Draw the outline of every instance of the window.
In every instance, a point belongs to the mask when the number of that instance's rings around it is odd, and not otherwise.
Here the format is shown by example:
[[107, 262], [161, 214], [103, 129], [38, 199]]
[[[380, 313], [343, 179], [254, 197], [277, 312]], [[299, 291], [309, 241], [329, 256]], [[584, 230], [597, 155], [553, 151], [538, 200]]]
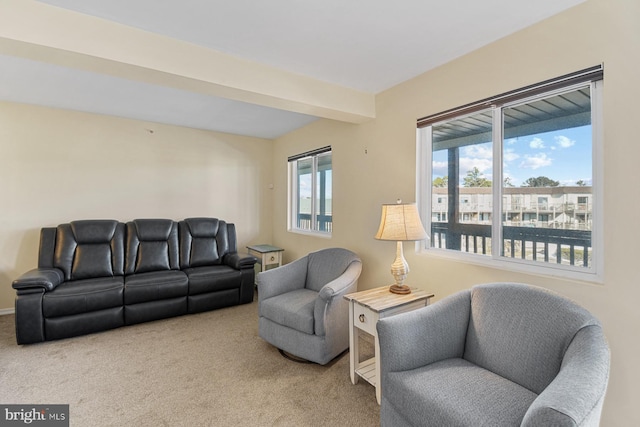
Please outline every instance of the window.
[[[418, 125], [419, 166], [418, 171], [418, 199], [423, 221], [431, 231], [431, 238], [426, 249], [436, 250], [443, 254], [538, 273], [544, 272], [590, 280], [600, 280], [602, 267], [601, 245], [601, 165], [597, 153], [601, 151], [600, 103], [603, 69], [598, 66], [419, 120]], [[441, 202], [443, 198], [449, 201], [445, 207]]]
[[331, 147], [327, 146], [319, 149], [293, 156], [288, 159], [289, 165], [289, 231], [316, 233], [323, 235], [330, 235], [332, 228], [332, 156]]

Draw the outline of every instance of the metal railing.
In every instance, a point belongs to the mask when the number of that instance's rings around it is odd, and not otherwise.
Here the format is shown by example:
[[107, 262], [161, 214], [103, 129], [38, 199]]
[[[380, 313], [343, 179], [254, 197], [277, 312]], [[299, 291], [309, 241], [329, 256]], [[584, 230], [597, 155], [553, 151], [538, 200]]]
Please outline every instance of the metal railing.
[[297, 227], [302, 230], [316, 231], [332, 233], [332, 215], [316, 215], [317, 224], [317, 228], [312, 228], [312, 218], [311, 214], [298, 214]]
[[[547, 228], [503, 226], [503, 235], [502, 256], [523, 259], [530, 259], [535, 261], [554, 262], [558, 264], [567, 264], [575, 266], [589, 267], [591, 260], [591, 232], [583, 230], [574, 230]], [[433, 222], [431, 229], [431, 247], [459, 250], [464, 252], [491, 255], [491, 225], [457, 223], [450, 231], [448, 223]]]

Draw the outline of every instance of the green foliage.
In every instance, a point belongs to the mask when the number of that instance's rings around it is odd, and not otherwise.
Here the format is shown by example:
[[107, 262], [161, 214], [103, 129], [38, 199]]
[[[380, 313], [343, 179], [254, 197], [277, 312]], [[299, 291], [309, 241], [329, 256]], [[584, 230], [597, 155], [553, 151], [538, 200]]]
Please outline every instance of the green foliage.
[[463, 184], [464, 187], [492, 187], [492, 181], [485, 178], [476, 166], [472, 170], [468, 171], [466, 177], [464, 177]]
[[444, 188], [448, 187], [448, 176], [443, 176], [445, 177], [438, 177], [433, 180], [433, 187]]
[[544, 176], [540, 176], [538, 177], [532, 177], [526, 180], [522, 185], [522, 187], [557, 187], [559, 184], [559, 182]]

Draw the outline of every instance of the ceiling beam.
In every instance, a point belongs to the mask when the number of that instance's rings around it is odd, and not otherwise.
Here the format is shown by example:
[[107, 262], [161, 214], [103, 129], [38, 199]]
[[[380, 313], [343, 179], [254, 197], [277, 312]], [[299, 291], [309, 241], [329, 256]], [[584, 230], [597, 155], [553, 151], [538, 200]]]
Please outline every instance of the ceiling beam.
[[0, 4], [0, 53], [67, 67], [244, 102], [351, 123], [362, 123], [375, 118], [375, 100], [374, 95], [238, 58], [200, 46], [31, 0], [3, 0]]

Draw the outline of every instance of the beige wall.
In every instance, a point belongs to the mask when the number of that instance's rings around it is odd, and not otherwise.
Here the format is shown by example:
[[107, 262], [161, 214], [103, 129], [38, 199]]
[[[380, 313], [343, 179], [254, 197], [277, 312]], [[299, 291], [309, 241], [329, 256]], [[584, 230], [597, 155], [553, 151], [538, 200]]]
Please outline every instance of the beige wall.
[[[631, 217], [640, 207], [632, 181], [640, 153], [635, 102], [640, 96], [636, 76], [640, 66], [640, 24], [640, 3], [636, 0], [589, 0], [583, 4], [389, 90], [376, 97], [377, 119], [361, 125], [321, 120], [281, 138], [275, 142], [94, 115], [4, 103], [0, 103], [0, 310], [13, 307], [12, 279], [36, 265], [38, 228], [80, 218], [108, 218], [165, 217], [177, 219], [199, 215], [215, 216], [237, 223], [240, 244], [269, 242], [284, 247], [287, 262], [310, 251], [329, 246], [347, 247], [360, 254], [365, 264], [359, 287], [363, 289], [388, 284], [394, 252], [393, 243], [374, 240], [382, 203], [415, 200], [415, 122], [417, 118], [603, 62], [605, 66], [604, 120], [605, 124], [604, 180], [605, 184], [605, 283], [600, 285], [515, 273], [442, 259], [432, 254], [417, 254], [405, 243], [405, 254], [412, 269], [408, 280], [414, 285], [434, 291], [439, 299], [480, 282], [517, 281], [543, 286], [573, 298], [602, 319], [612, 350], [611, 379], [603, 416], [603, 426], [640, 425], [636, 402], [640, 401], [640, 377], [638, 336], [640, 288], [635, 267], [640, 224]], [[329, 144], [333, 145], [333, 197], [334, 231], [330, 240], [286, 232], [287, 156]]]
[[[364, 289], [388, 284], [391, 280], [389, 269], [394, 257], [393, 243], [373, 240], [379, 220], [381, 203], [393, 203], [399, 196], [405, 201], [415, 201], [415, 123], [418, 118], [520, 87], [601, 63], [605, 65], [604, 111], [605, 141], [604, 159], [605, 283], [600, 285], [516, 273], [447, 260], [430, 254], [416, 254], [411, 245], [405, 243], [405, 254], [412, 269], [408, 279], [412, 284], [435, 292], [438, 299], [481, 282], [506, 281], [526, 282], [548, 288], [575, 299], [602, 320], [612, 351], [612, 372], [601, 425], [620, 426], [639, 425], [640, 375], [638, 330], [640, 323], [637, 247], [640, 225], [632, 216], [640, 207], [634, 182], [639, 158], [637, 103], [640, 97], [636, 76], [640, 67], [640, 3], [635, 0], [590, 0], [581, 5], [391, 89], [377, 96], [377, 120], [361, 125], [348, 125], [327, 121], [317, 122], [277, 140], [274, 152], [275, 193], [274, 208], [274, 244], [284, 247], [287, 260], [296, 258], [311, 250], [329, 246], [344, 246], [361, 254], [364, 265], [359, 288]], [[334, 233], [330, 240], [286, 232], [286, 156], [328, 144], [333, 146]]]
[[40, 228], [78, 219], [109, 218], [125, 221], [137, 218], [162, 218], [179, 219], [196, 216], [213, 216], [236, 224], [240, 249], [244, 250], [245, 244], [271, 241], [272, 196], [268, 186], [272, 178], [272, 141], [82, 113], [0, 102], [0, 309], [13, 309], [15, 294], [10, 284], [18, 275], [36, 266]]

